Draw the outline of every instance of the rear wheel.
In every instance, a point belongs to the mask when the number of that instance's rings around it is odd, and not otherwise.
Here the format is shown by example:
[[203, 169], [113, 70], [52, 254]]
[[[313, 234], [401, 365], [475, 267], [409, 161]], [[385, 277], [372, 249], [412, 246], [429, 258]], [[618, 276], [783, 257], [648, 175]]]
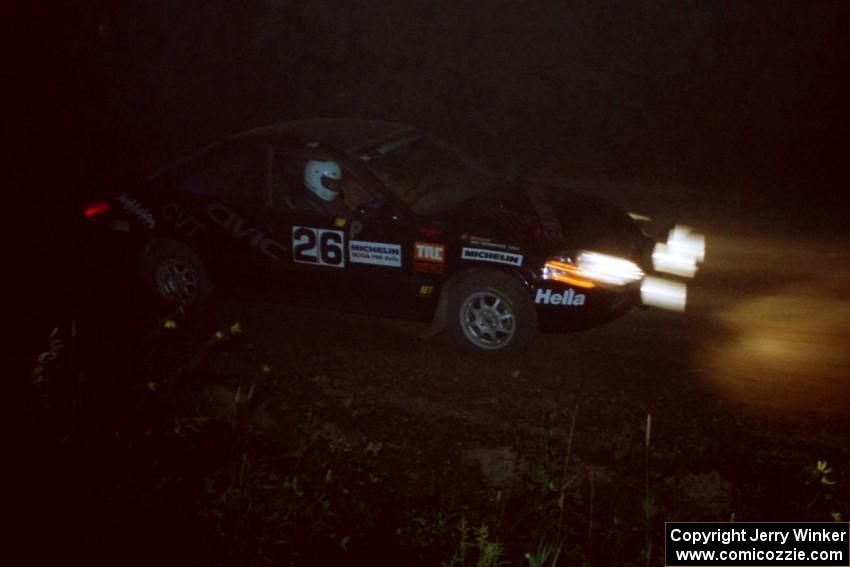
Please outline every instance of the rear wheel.
[[161, 299], [167, 303], [186, 306], [196, 306], [208, 300], [212, 292], [212, 286], [203, 264], [196, 254], [185, 244], [168, 240], [161, 240], [153, 243], [149, 248], [143, 259], [142, 266], [143, 274], [153, 292]]
[[454, 340], [462, 349], [487, 355], [505, 354], [524, 347], [537, 335], [537, 318], [533, 303], [528, 293], [516, 279], [502, 272], [490, 270], [479, 270], [465, 275], [451, 287], [449, 311], [450, 330]]

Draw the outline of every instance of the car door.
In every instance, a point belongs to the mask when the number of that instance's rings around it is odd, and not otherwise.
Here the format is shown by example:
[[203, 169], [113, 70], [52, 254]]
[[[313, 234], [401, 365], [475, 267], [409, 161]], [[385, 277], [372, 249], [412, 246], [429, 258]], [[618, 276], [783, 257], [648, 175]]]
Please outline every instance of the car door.
[[[348, 230], [347, 252], [349, 265], [347, 284], [349, 291], [359, 306], [373, 313], [418, 318], [430, 312], [429, 302], [436, 287], [431, 285], [433, 273], [423, 275], [418, 269], [417, 250], [419, 222], [407, 209], [383, 195], [376, 187], [370, 200], [351, 198], [355, 206]], [[349, 193], [356, 194], [358, 189], [355, 183], [351, 183], [345, 188]], [[359, 181], [355, 175], [352, 180]]]
[[277, 281], [282, 290], [306, 300], [312, 297], [325, 306], [372, 313], [394, 313], [399, 291], [405, 287], [408, 273], [405, 249], [405, 231], [400, 223], [386, 216], [391, 211], [383, 206], [375, 189], [342, 160], [335, 160], [343, 169], [341, 193], [337, 203], [329, 204], [315, 199], [305, 188], [304, 171], [308, 161], [334, 159], [327, 155], [311, 152], [277, 150], [273, 167], [272, 198], [279, 219], [278, 224], [286, 235], [290, 251], [288, 264], [280, 264]]

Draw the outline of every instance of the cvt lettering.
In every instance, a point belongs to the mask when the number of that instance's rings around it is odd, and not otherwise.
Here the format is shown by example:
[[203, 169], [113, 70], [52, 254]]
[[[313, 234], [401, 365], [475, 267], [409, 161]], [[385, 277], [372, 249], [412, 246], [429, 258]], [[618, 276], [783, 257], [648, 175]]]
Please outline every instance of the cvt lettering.
[[174, 222], [177, 229], [186, 230], [190, 238], [200, 229], [206, 228], [201, 222], [196, 219], [188, 212], [175, 203], [169, 203], [163, 207], [162, 216], [167, 220]]

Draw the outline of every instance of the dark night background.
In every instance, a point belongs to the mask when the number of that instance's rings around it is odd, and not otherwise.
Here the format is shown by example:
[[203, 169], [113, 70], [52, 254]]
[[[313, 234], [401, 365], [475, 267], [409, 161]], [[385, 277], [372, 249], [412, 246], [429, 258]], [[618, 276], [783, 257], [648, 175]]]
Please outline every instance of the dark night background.
[[683, 188], [698, 202], [719, 201], [761, 220], [822, 234], [847, 234], [848, 118], [850, 55], [850, 4], [846, 1], [704, 1], [638, 0], [625, 2], [509, 1], [464, 2], [304, 0], [48, 2], [22, 5], [8, 21], [15, 28], [6, 87], [14, 96], [6, 112], [6, 191], [16, 206], [12, 215], [14, 283], [25, 289], [11, 311], [29, 323], [19, 330], [25, 342], [43, 339], [44, 323], [51, 314], [75, 310], [65, 302], [80, 285], [77, 243], [69, 231], [84, 201], [119, 191], [158, 166], [230, 134], [260, 125], [315, 116], [372, 118], [409, 123], [444, 137], [506, 173]]
[[[113, 184], [236, 131], [263, 124], [311, 116], [352, 116], [402, 121], [424, 127], [513, 171], [685, 183], [720, 195], [757, 193], [775, 200], [835, 196], [848, 180], [841, 161], [847, 154], [848, 3], [844, 2], [514, 2], [353, 2], [315, 1], [183, 2], [107, 2], [43, 4], [30, 9], [25, 64], [14, 84], [25, 89], [27, 97], [11, 117], [24, 117], [28, 126], [14, 159], [42, 153], [45, 142], [56, 150], [50, 164], [74, 189], [87, 190], [107, 173]], [[51, 194], [36, 182], [28, 189]]]

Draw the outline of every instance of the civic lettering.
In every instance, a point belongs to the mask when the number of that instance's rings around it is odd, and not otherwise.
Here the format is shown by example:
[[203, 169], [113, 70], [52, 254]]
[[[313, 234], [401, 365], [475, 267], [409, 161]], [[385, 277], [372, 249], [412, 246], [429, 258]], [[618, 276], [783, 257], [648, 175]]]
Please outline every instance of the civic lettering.
[[281, 260], [280, 253], [286, 253], [286, 246], [268, 237], [258, 229], [246, 227], [245, 221], [229, 208], [219, 203], [213, 203], [207, 206], [207, 216], [217, 224], [227, 229], [233, 237], [239, 240], [247, 240], [251, 246], [258, 249], [274, 260]]
[[281, 244], [269, 239], [264, 239], [259, 242], [259, 248], [268, 256], [276, 260], [280, 260], [280, 255], [286, 254], [286, 248]]
[[261, 232], [254, 228], [244, 227], [244, 219], [234, 216], [231, 219], [230, 227], [232, 235], [237, 239], [242, 238], [253, 234], [254, 235], [251, 239], [251, 244], [255, 247], [263, 236]]

